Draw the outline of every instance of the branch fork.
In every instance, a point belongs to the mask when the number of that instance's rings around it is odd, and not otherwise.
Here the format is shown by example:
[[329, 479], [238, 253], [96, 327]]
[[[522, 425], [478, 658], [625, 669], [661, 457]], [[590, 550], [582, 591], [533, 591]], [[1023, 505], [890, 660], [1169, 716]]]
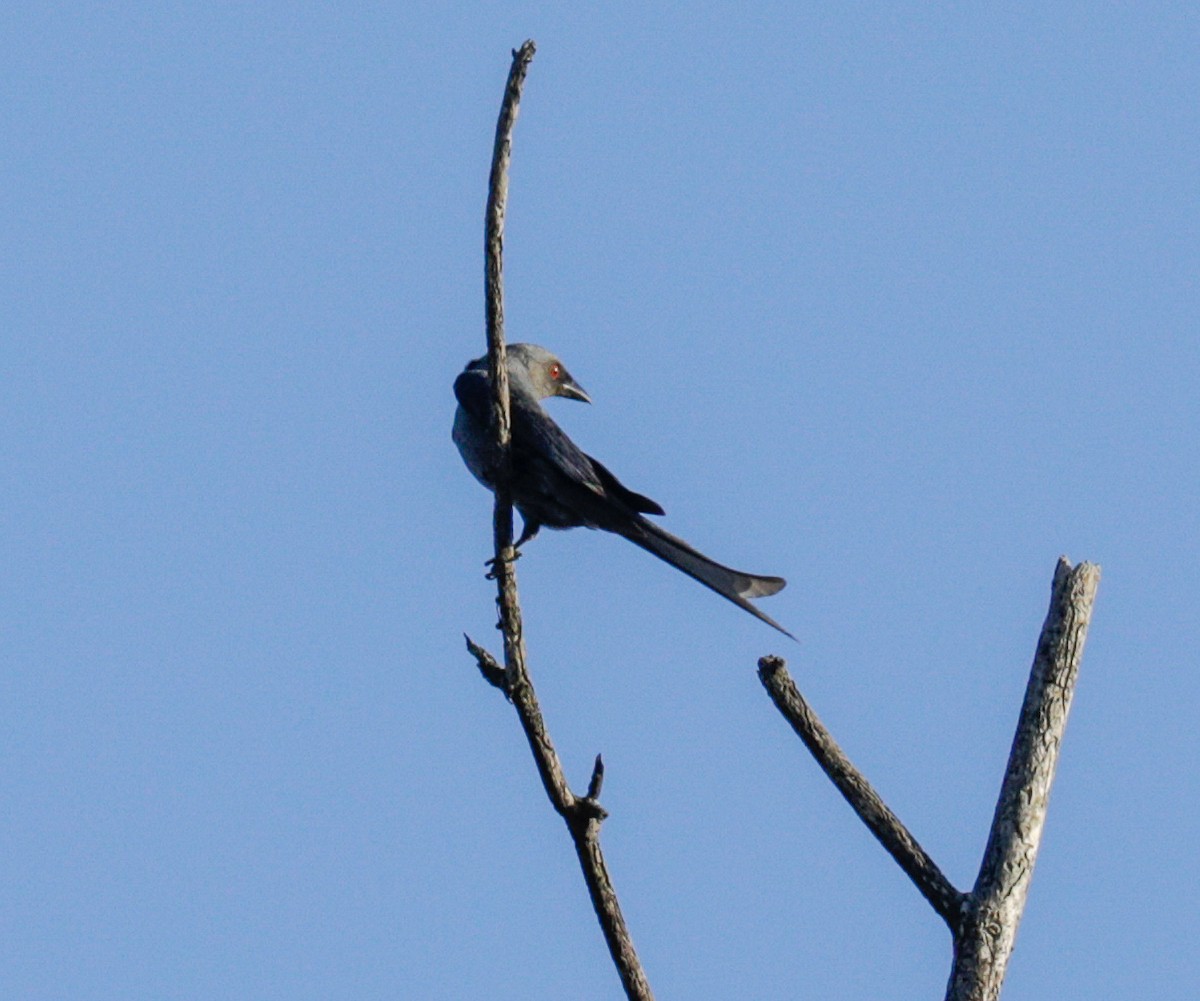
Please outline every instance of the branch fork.
[[950, 929], [954, 944], [954, 961], [946, 996], [947, 1001], [993, 1001], [998, 998], [1027, 896], [1043, 830], [1050, 789], [1058, 759], [1100, 575], [1100, 567], [1086, 562], [1073, 566], [1061, 557], [1055, 570], [1049, 611], [1042, 629], [988, 842], [974, 887], [968, 894], [956, 889], [843, 752], [800, 693], [780, 657], [763, 657], [759, 662], [759, 677], [771, 698], [834, 785]]

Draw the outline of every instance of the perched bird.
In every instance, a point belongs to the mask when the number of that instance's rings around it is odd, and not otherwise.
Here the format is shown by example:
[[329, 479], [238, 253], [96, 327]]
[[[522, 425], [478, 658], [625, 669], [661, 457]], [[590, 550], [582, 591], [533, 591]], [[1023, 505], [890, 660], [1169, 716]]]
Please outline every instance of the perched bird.
[[[605, 466], [579, 449], [541, 406], [540, 400], [558, 396], [590, 403], [590, 398], [555, 355], [537, 345], [518, 343], [507, 347], [511, 420], [512, 496], [525, 524], [516, 547], [533, 538], [542, 526], [561, 530], [580, 526], [613, 532], [647, 550], [793, 639], [793, 635], [753, 605], [749, 599], [775, 594], [786, 586], [784, 578], [747, 574], [718, 564], [643, 516], [665, 514], [658, 503], [625, 487]], [[452, 436], [468, 469], [485, 487], [493, 488], [497, 463], [486, 356], [469, 362], [453, 386], [458, 403]]]

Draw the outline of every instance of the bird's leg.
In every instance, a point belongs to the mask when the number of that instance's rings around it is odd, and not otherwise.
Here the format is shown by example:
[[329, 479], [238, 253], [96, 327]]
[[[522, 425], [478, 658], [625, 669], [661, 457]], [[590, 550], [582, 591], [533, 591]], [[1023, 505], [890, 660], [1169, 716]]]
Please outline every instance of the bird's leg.
[[[520, 558], [521, 554], [520, 547], [526, 542], [532, 539], [538, 532], [541, 524], [533, 520], [524, 520], [522, 533], [513, 545], [513, 561]], [[485, 561], [485, 566], [491, 568], [485, 577], [491, 581], [496, 577], [495, 565], [498, 560], [494, 557]]]
[[519, 551], [522, 545], [535, 537], [538, 533], [541, 526], [538, 521], [531, 519], [523, 519], [523, 529], [521, 535], [514, 544], [514, 549]]

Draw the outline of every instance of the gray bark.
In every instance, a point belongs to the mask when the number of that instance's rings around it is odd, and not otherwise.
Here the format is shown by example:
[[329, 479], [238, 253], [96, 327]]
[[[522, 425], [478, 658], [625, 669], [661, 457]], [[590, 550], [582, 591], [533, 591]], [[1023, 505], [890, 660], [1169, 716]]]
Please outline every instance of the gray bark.
[[768, 656], [759, 661], [759, 677], [772, 699], [835, 786], [953, 932], [954, 960], [946, 996], [947, 1001], [994, 1001], [998, 998], [1027, 896], [1045, 822], [1050, 789], [1057, 764], [1100, 575], [1099, 567], [1085, 562], [1073, 568], [1065, 558], [1060, 558], [1054, 577], [1049, 611], [1041, 632], [1014, 741], [981, 867], [972, 892], [965, 894], [956, 889], [842, 751], [795, 686], [782, 659]]
[[991, 1001], [998, 998], [1026, 901], [1045, 823], [1050, 792], [1062, 744], [1100, 574], [1098, 566], [1084, 562], [1074, 568], [1061, 558], [1055, 572], [1050, 608], [1041, 633], [1019, 721], [983, 861], [955, 939], [955, 959], [946, 995], [947, 1001]]

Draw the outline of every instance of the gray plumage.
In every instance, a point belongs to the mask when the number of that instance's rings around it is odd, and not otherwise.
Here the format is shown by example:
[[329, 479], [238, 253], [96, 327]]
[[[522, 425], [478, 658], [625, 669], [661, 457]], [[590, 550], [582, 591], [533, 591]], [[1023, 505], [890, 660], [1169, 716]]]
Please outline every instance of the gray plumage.
[[[542, 526], [558, 529], [585, 527], [615, 532], [670, 564], [791, 638], [791, 634], [748, 600], [777, 593], [787, 584], [783, 578], [748, 574], [718, 564], [643, 516], [665, 514], [656, 502], [625, 487], [606, 467], [580, 450], [546, 412], [539, 401], [555, 395], [591, 403], [590, 398], [553, 354], [537, 345], [519, 343], [508, 346], [507, 357], [510, 390], [512, 481], [513, 500], [525, 523], [517, 547], [532, 538]], [[454, 383], [458, 404], [452, 436], [469, 471], [491, 490], [497, 468], [486, 356], [469, 362]]]

